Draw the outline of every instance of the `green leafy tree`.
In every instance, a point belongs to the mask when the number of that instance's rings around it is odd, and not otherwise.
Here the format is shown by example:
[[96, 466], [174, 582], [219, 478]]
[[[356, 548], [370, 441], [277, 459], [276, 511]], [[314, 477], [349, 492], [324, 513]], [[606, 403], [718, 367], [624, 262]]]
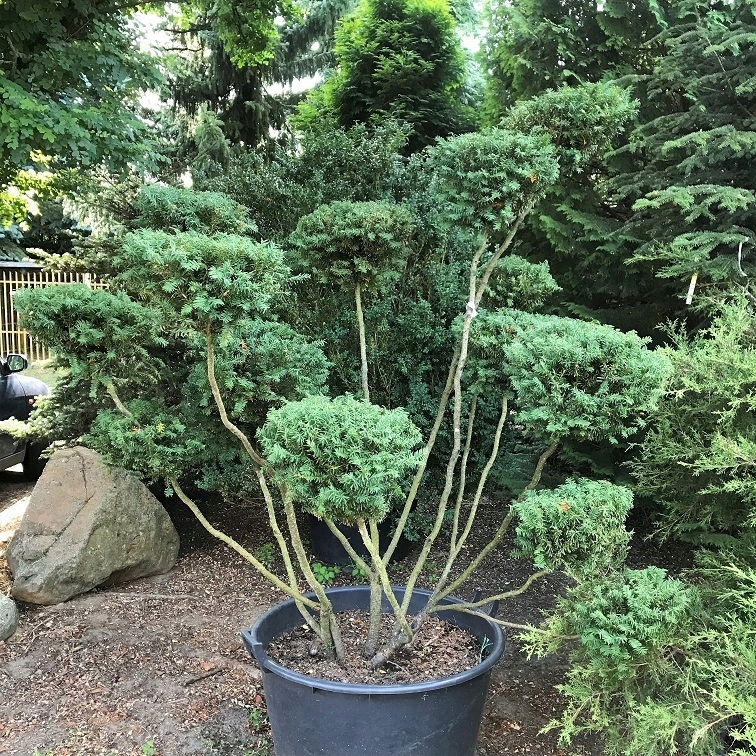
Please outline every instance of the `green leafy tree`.
[[214, 22], [215, 30], [233, 64], [239, 68], [267, 62], [271, 59], [278, 35], [275, 20], [276, 14], [289, 15], [293, 10], [293, 4], [289, 1], [263, 0], [247, 1], [241, 4], [225, 0], [190, 0], [179, 5], [178, 9], [179, 15], [175, 20], [187, 27], [212, 17]]
[[141, 162], [148, 154], [146, 125], [135, 116], [134, 105], [141, 91], [158, 83], [159, 79], [154, 63], [148, 55], [139, 52], [134, 28], [128, 24], [130, 10], [96, 0], [63, 0], [53, 3], [42, 0], [6, 0], [0, 6], [0, 188], [6, 185], [19, 169], [37, 163], [50, 155], [52, 167], [105, 165], [118, 171], [132, 162]]
[[[531, 33], [533, 3], [519, 3], [498, 9], [501, 33], [492, 56], [509, 74], [498, 79], [515, 98], [533, 94], [527, 87], [551, 86], [563, 74], [574, 77], [570, 61], [591, 61], [584, 78], [614, 80], [631, 87], [640, 101], [638, 122], [624, 143], [608, 157], [607, 168], [593, 167], [575, 182], [561, 186], [543, 205], [530, 242], [532, 259], [549, 258], [574, 312], [590, 313], [603, 320], [649, 329], [649, 311], [656, 323], [680, 310], [680, 302], [700, 279], [705, 287], [743, 283], [749, 275], [754, 189], [748, 159], [752, 146], [754, 11], [750, 2], [710, 3], [687, 0], [679, 3], [605, 3], [601, 9], [565, 2], [551, 4], [537, 36]], [[592, 41], [590, 54], [583, 54], [587, 39]], [[644, 21], [631, 23], [632, 17], [640, 13]], [[555, 45], [541, 43], [554, 38]]]
[[72, 254], [79, 243], [90, 235], [91, 228], [82, 224], [70, 214], [64, 203], [70, 188], [77, 179], [73, 171], [63, 171], [56, 174], [31, 170], [17, 171], [13, 181], [13, 192], [0, 192], [0, 249], [12, 258], [20, 260], [24, 258], [49, 260]]
[[[516, 0], [509, 4], [494, 0], [485, 6], [489, 31], [481, 51], [483, 69], [489, 72], [484, 113], [488, 122], [497, 123], [511, 104], [560, 87], [616, 80], [631, 89], [639, 101], [640, 119], [650, 118], [645, 82], [664, 47], [658, 35], [667, 25], [671, 4], [654, 0], [631, 3], [612, 1], [598, 4], [581, 0]], [[548, 260], [563, 289], [561, 313], [595, 318], [624, 329], [632, 328], [647, 334], [675, 307], [668, 288], [655, 279], [653, 265], [646, 264], [628, 268], [624, 263], [637, 246], [637, 241], [621, 230], [632, 214], [633, 197], [620, 198], [607, 186], [607, 178], [633, 168], [628, 156], [608, 158], [600, 153], [581, 171], [551, 190], [523, 231], [518, 251], [532, 261]], [[614, 144], [624, 145], [625, 137], [620, 137]]]

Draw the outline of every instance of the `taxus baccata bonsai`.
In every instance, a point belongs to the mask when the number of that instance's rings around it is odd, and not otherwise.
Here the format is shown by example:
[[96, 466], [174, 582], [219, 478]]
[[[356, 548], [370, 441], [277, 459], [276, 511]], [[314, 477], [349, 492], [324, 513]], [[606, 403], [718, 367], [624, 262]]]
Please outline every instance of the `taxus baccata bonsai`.
[[[429, 615], [445, 610], [441, 600], [460, 588], [515, 523], [518, 547], [538, 568], [522, 586], [453, 607], [457, 611], [480, 612], [485, 604], [517, 595], [550, 570], [565, 569], [574, 576], [610, 570], [621, 563], [629, 536], [622, 523], [632, 502], [628, 491], [606, 482], [572, 481], [553, 491], [537, 490], [545, 463], [567, 437], [619, 440], [641, 428], [660, 394], [668, 363], [635, 335], [575, 320], [526, 314], [516, 310], [484, 311], [485, 293], [522, 222], [552, 184], [596, 158], [634, 110], [626, 95], [616, 88], [592, 85], [550, 93], [518, 107], [500, 129], [442, 140], [422, 154], [419, 164], [437, 221], [467, 234], [471, 251], [467, 291], [460, 292], [460, 316], [454, 324], [457, 340], [434, 424], [424, 441], [402, 410], [388, 410], [348, 397], [280, 397], [262, 425], [252, 419], [263, 377], [240, 372], [250, 322], [258, 323], [257, 335], [276, 327], [276, 313], [286, 306], [288, 269], [279, 248], [240, 237], [138, 232], [124, 236], [109, 291], [97, 307], [85, 304], [93, 295], [71, 290], [64, 320], [55, 309], [56, 294], [43, 290], [23, 292], [16, 300], [26, 328], [53, 348], [70, 367], [106, 389], [114, 408], [100, 410], [85, 440], [110, 462], [165, 481], [209, 531], [241, 554], [270, 582], [295, 600], [304, 620], [321, 637], [323, 653], [341, 660], [344, 653], [338, 622], [325, 589], [310, 569], [296, 520], [296, 506], [322, 518], [366, 576], [371, 586], [371, 622], [364, 652], [377, 667], [410, 641]], [[209, 437], [217, 449], [222, 444], [207, 426], [213, 425], [246, 452], [246, 472], [258, 483], [286, 572], [277, 576], [237, 542], [211, 525], [180, 483], [206, 452]], [[511, 402], [517, 410], [517, 423], [543, 441], [543, 450], [526, 490], [505, 512], [493, 537], [458, 574], [452, 568], [470, 539], [489, 473], [496, 460]], [[411, 569], [401, 604], [390, 588], [390, 561], [420, 488], [440, 427], [451, 417], [451, 450], [432, 528]], [[162, 369], [160, 346], [167, 341], [182, 346], [193, 397], [204, 388], [213, 401], [206, 409], [150, 387], [149, 376]], [[466, 471], [479, 396], [495, 397], [501, 408], [487, 461], [473, 491], [466, 490]], [[438, 580], [423, 611], [409, 617], [409, 600], [449, 512], [451, 530]], [[381, 555], [376, 527], [399, 495], [404, 498], [393, 540]], [[383, 209], [385, 240], [405, 238], [406, 216]], [[387, 643], [378, 644], [381, 592], [393, 607], [393, 630]], [[336, 523], [356, 524], [370, 557], [362, 559], [340, 532]], [[373, 270], [357, 262], [342, 269], [344, 278], [357, 285], [355, 301], [359, 312], [359, 276]], [[366, 216], [364, 208], [353, 208], [354, 219]], [[299, 589], [302, 577], [314, 599]], [[400, 484], [414, 470], [406, 492]], [[317, 250], [299, 251], [314, 261]], [[283, 502], [284, 529], [277, 502]], [[310, 243], [302, 227], [301, 245]]]

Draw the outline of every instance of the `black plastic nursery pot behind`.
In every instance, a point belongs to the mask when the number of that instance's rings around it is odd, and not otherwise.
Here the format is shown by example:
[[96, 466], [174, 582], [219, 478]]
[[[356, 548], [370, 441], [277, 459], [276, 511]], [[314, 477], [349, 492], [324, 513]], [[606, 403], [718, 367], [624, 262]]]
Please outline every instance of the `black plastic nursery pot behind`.
[[[311, 550], [318, 560], [326, 564], [339, 565], [346, 565], [351, 564], [352, 560], [339, 540], [333, 534], [324, 521], [309, 514], [310, 540]], [[367, 559], [369, 555], [356, 526], [339, 525], [338, 527], [358, 554]], [[394, 534], [392, 523], [385, 521], [378, 524], [379, 538], [379, 548], [381, 555], [385, 552]], [[393, 554], [392, 561], [399, 561], [407, 555], [413, 544], [402, 535]]]
[[[442, 618], [471, 632], [485, 648], [483, 661], [471, 670], [432, 681], [398, 685], [370, 685], [333, 682], [296, 673], [278, 664], [268, 657], [265, 649], [273, 639], [303, 623], [293, 599], [277, 605], [263, 615], [250, 630], [241, 631], [245, 645], [261, 667], [276, 756], [445, 756], [473, 756], [492, 668], [504, 652], [504, 634], [497, 624], [485, 617], [447, 610], [439, 614]], [[367, 610], [369, 603], [369, 586], [358, 586], [327, 590], [335, 611]], [[417, 613], [427, 602], [429, 592], [415, 589], [410, 606], [411, 613]], [[393, 588], [400, 602], [405, 589]], [[448, 599], [444, 603], [460, 603], [455, 599]], [[390, 611], [386, 598], [384, 611]]]

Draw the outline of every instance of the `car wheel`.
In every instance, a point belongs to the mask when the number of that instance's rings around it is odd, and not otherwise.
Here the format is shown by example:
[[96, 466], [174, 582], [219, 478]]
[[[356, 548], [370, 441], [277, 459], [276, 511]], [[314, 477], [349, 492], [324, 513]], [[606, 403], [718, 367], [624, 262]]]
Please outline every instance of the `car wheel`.
[[27, 480], [37, 480], [41, 475], [47, 462], [47, 458], [40, 457], [49, 444], [43, 440], [38, 442], [31, 442], [27, 444], [26, 454], [22, 464], [24, 478]]

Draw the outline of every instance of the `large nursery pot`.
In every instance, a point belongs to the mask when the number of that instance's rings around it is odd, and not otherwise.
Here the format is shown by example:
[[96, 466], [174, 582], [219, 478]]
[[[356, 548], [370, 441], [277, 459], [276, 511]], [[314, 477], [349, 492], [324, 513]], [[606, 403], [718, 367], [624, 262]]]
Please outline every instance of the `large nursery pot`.
[[[489, 618], [450, 610], [443, 611], [439, 616], [471, 632], [485, 649], [481, 663], [464, 672], [430, 681], [410, 684], [376, 685], [341, 683], [308, 676], [287, 669], [268, 657], [266, 649], [272, 640], [304, 623], [292, 599], [275, 606], [259, 618], [252, 629], [241, 631], [245, 646], [261, 667], [276, 756], [404, 756], [472, 756], [480, 726], [492, 668], [504, 651], [504, 635], [500, 627]], [[369, 586], [328, 589], [328, 595], [336, 612], [369, 609]], [[415, 589], [410, 606], [411, 613], [416, 613], [428, 602], [429, 592]], [[405, 588], [395, 587], [395, 594], [401, 602]], [[460, 603], [450, 597], [442, 603]], [[391, 610], [384, 596], [385, 612]]]

